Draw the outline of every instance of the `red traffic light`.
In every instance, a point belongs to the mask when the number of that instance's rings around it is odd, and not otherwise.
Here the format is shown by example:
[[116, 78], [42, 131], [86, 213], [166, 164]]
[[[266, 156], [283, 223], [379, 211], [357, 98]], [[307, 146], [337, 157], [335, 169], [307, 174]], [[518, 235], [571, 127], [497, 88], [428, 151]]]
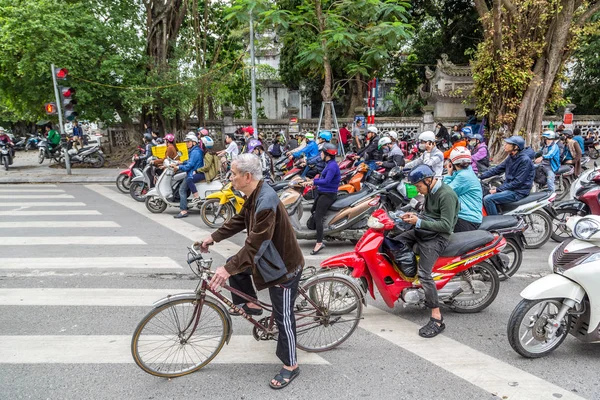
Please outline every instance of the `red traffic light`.
[[58, 113], [57, 107], [55, 103], [46, 103], [45, 106], [45, 110], [46, 114], [50, 115], [54, 115]]
[[68, 87], [60, 87], [61, 93], [63, 97], [63, 98], [67, 98], [71, 97], [75, 92], [75, 89]]
[[56, 68], [55, 71], [55, 75], [57, 79], [62, 80], [66, 79], [68, 75], [68, 70], [65, 68]]

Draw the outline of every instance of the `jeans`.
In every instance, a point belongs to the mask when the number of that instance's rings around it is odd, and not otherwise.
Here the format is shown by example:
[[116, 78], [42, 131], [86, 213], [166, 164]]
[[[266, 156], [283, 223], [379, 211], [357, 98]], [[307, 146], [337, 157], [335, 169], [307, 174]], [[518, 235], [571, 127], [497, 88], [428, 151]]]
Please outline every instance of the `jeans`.
[[481, 224], [479, 223], [472, 222], [465, 220], [461, 218], [458, 218], [456, 224], [454, 228], [454, 233], [465, 232], [477, 230]]
[[488, 215], [498, 215], [498, 211], [496, 205], [509, 203], [517, 201], [525, 197], [512, 191], [503, 191], [501, 192], [497, 192], [493, 194], [488, 194], [483, 198], [483, 202]]
[[187, 211], [187, 207], [188, 187], [187, 179], [188, 178], [184, 179], [179, 187], [180, 205], [180, 210], [185, 211], [183, 210]]
[[551, 166], [549, 166], [543, 165], [545, 166], [541, 166], [546, 174], [547, 180], [547, 186], [550, 191], [553, 192], [555, 191], [555, 174]]
[[191, 193], [195, 193], [198, 191], [195, 185], [195, 183], [205, 180], [205, 174], [203, 173], [196, 173], [191, 177], [186, 177], [187, 185], [191, 192]]

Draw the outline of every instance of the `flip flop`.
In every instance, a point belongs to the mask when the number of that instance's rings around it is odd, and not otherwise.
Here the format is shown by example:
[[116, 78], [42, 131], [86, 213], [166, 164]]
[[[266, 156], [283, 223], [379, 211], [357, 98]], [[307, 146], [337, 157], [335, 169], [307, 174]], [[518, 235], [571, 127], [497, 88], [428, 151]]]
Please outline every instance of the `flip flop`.
[[279, 383], [279, 385], [274, 385], [271, 381], [269, 384], [270, 387], [276, 390], [281, 389], [287, 386], [298, 376], [300, 372], [300, 368], [298, 367], [292, 371], [282, 368], [279, 372], [273, 379]]

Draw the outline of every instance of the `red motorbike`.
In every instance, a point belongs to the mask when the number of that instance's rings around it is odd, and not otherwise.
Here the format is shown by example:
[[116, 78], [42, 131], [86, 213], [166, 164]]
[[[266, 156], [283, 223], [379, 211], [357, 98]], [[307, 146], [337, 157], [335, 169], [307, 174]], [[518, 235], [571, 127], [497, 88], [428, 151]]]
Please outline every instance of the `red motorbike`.
[[[499, 291], [499, 279], [498, 272], [502, 267], [495, 264], [498, 255], [507, 244], [501, 234], [482, 231], [474, 231], [452, 234], [448, 245], [434, 266], [432, 274], [436, 284], [440, 303], [444, 303], [456, 312], [465, 313], [474, 313], [483, 310], [493, 302]], [[388, 307], [393, 308], [397, 300], [402, 300], [405, 304], [424, 306], [425, 296], [416, 273], [416, 260], [413, 258], [413, 276], [406, 275], [406, 253], [399, 262], [394, 256], [388, 243], [387, 233], [395, 228], [395, 223], [382, 208], [372, 214], [367, 224], [369, 228], [356, 245], [354, 251], [331, 257], [321, 263], [322, 269], [341, 269], [356, 279], [364, 292], [368, 291], [375, 298], [374, 289], [375, 285]]]
[[[132, 161], [128, 168], [121, 171], [118, 176], [116, 180], [116, 185], [119, 190], [124, 193], [130, 193], [130, 187], [132, 179], [137, 176], [142, 176], [142, 170], [144, 166], [144, 162], [134, 155], [132, 158]], [[137, 148], [138, 151], [137, 156], [145, 153], [145, 149], [139, 146]]]

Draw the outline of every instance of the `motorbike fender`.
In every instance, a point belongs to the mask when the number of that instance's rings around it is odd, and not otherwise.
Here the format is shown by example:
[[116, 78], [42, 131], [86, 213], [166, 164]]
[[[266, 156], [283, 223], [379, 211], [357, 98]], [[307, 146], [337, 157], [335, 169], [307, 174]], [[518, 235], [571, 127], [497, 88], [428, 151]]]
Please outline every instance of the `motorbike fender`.
[[[204, 301], [212, 303], [220, 308], [228, 322], [226, 325], [227, 332], [226, 333], [226, 342], [228, 345], [233, 332], [231, 316], [230, 316], [229, 312], [223, 304], [212, 296], [206, 296]], [[196, 293], [191, 292], [189, 293], [182, 293], [173, 295], [169, 295], [153, 303], [153, 307], [157, 308], [167, 303], [172, 301], [183, 300], [196, 300]]]
[[338, 272], [325, 272], [316, 274], [308, 279], [304, 282], [303, 282], [302, 286], [307, 286], [312, 282], [321, 278], [325, 275], [328, 276], [339, 278], [346, 281], [352, 285], [355, 286], [361, 298], [361, 302], [366, 306], [367, 306], [366, 300], [363, 294], [361, 287], [358, 283], [354, 277], [351, 277], [346, 274]]
[[577, 210], [578, 212], [582, 212], [589, 213], [589, 210], [586, 204], [580, 201], [576, 200], [569, 200], [556, 205], [554, 208], [555, 212], [559, 212], [562, 210]]
[[520, 294], [524, 298], [530, 300], [536, 300], [556, 298], [567, 298], [579, 303], [581, 302], [586, 293], [582, 286], [571, 280], [559, 274], [550, 274], [552, 275], [547, 275], [535, 281], [526, 287]]
[[229, 201], [228, 200], [227, 194], [221, 191], [217, 192], [213, 192], [207, 195], [206, 195], [205, 199], [207, 200], [212, 199], [217, 199], [219, 200], [219, 204], [225, 204]]
[[144, 182], [144, 177], [142, 176], [136, 176], [131, 179], [131, 182]]
[[320, 266], [324, 269], [333, 269], [343, 267], [351, 268], [352, 272], [351, 276], [358, 279], [364, 277], [367, 281], [368, 285], [368, 289], [373, 299], [375, 298], [372, 278], [365, 263], [364, 259], [354, 252], [348, 252], [342, 254], [330, 257], [321, 262]]
[[132, 169], [125, 169], [127, 170], [123, 170], [118, 174], [121, 175], [126, 175], [130, 177], [134, 176], [133, 175], [132, 171], [130, 170]]
[[[146, 195], [147, 199], [148, 198], [153, 196], [160, 197], [158, 191], [156, 187], [151, 189], [150, 189]], [[134, 179], [136, 179], [135, 177]]]

